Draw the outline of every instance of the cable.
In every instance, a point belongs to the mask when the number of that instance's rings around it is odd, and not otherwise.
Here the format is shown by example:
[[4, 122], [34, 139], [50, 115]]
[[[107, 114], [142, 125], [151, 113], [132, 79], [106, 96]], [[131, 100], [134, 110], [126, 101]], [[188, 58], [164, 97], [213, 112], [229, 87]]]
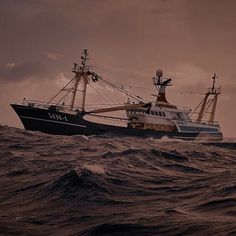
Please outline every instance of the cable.
[[[46, 103], [48, 104], [52, 102], [50, 101], [53, 101], [64, 89], [65, 91], [65, 89], [75, 78], [75, 77], [71, 79], [59, 92]], [[69, 93], [69, 92], [68, 91], [68, 93]]]

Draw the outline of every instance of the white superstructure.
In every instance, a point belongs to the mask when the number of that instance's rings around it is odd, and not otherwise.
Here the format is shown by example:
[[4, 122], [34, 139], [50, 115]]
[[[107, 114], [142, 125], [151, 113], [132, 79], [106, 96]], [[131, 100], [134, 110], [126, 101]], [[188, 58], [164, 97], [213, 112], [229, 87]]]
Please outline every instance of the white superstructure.
[[[217, 98], [220, 93], [219, 88], [215, 90], [215, 80], [216, 76], [214, 74], [213, 80], [214, 80], [212, 88], [207, 90], [207, 92], [204, 98], [199, 105], [201, 105], [197, 120], [192, 120], [190, 117], [191, 110], [178, 108], [178, 107], [169, 103], [168, 102], [165, 95], [165, 90], [167, 86], [171, 86], [171, 78], [163, 78], [163, 73], [161, 70], [157, 70], [156, 75], [153, 79], [154, 84], [159, 92], [155, 104], [153, 104], [148, 108], [138, 108], [127, 110], [126, 109], [126, 113], [128, 118], [128, 127], [143, 129], [149, 129], [157, 131], [165, 131], [170, 132], [175, 131], [181, 133], [221, 133], [221, 131], [218, 123], [214, 121], [214, 117], [216, 108]], [[215, 96], [210, 101], [212, 104], [212, 109], [210, 113], [210, 118], [208, 122], [203, 122], [202, 120], [203, 116], [207, 109], [209, 109], [209, 103], [207, 108], [207, 100], [210, 95]]]

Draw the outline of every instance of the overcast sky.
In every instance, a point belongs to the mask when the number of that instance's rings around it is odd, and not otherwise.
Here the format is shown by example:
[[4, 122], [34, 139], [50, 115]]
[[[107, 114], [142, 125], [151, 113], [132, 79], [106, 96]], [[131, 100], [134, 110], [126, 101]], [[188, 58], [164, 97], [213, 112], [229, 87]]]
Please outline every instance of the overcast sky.
[[223, 93], [220, 97], [217, 112], [217, 118], [220, 122], [225, 136], [235, 136], [236, 130], [235, 122], [236, 116], [235, 104], [236, 100], [236, 65], [236, 1], [230, 0], [72, 0], [0, 0], [0, 124], [6, 124], [11, 126], [22, 127], [18, 118], [8, 105], [13, 102], [21, 102], [24, 97], [34, 99], [46, 100], [58, 90], [62, 83], [73, 76], [71, 72], [72, 64], [80, 58], [81, 51], [85, 48], [89, 49], [90, 64], [94, 65], [98, 73], [108, 80], [152, 88], [152, 78], [156, 69], [162, 68], [167, 76], [171, 76], [173, 80], [173, 87], [169, 89], [168, 98], [171, 103], [194, 107], [201, 98], [200, 94], [211, 84], [211, 77], [214, 72], [219, 75]]

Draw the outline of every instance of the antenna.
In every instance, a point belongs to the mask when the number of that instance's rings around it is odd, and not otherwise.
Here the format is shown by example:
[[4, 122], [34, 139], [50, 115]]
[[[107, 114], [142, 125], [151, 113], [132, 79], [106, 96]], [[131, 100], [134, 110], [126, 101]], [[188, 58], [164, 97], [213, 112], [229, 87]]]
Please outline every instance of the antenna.
[[220, 78], [219, 77], [215, 72], [212, 77], [213, 82], [212, 83], [212, 87], [207, 89], [207, 93], [212, 94], [210, 95], [219, 94], [221, 93], [221, 87], [216, 87], [216, 79]]
[[86, 64], [86, 62], [88, 59], [87, 55], [88, 57], [88, 50], [86, 49], [85, 48], [82, 54], [81, 59], [82, 59], [81, 63], [84, 67]]
[[218, 77], [215, 72], [212, 78], [213, 80], [212, 89], [212, 93], [216, 92], [215, 91], [215, 88], [216, 78], [218, 78]]

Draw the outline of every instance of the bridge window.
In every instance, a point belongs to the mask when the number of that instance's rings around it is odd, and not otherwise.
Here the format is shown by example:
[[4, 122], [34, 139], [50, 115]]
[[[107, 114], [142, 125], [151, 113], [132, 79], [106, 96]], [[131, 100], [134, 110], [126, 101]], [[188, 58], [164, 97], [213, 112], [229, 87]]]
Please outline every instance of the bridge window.
[[180, 121], [181, 117], [180, 113], [178, 113], [176, 114], [178, 119], [179, 119]]

